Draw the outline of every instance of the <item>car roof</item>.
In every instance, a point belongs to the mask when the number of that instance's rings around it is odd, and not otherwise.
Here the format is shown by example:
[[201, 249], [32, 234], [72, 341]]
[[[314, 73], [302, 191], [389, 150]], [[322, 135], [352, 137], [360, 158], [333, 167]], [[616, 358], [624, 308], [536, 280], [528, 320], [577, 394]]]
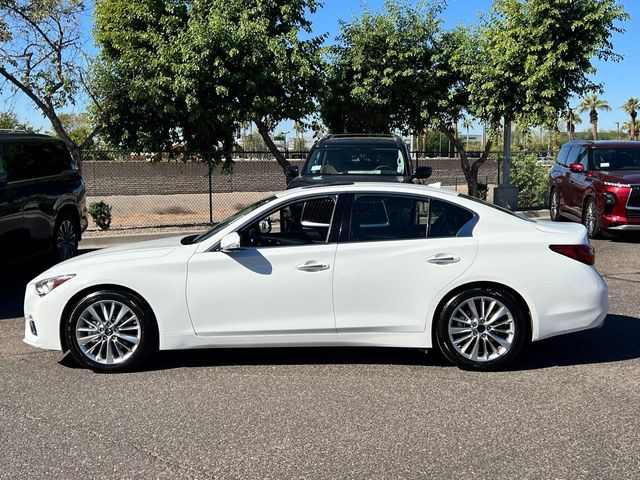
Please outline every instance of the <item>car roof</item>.
[[589, 146], [595, 148], [613, 148], [620, 147], [618, 148], [635, 147], [640, 147], [640, 142], [635, 141], [623, 140], [575, 140], [566, 143], [563, 145], [572, 146]]
[[399, 136], [391, 134], [371, 134], [359, 133], [357, 134], [335, 134], [324, 137], [316, 143], [316, 147], [326, 147], [338, 145], [351, 145], [376, 144], [400, 146], [404, 143]]
[[355, 193], [364, 191], [368, 192], [381, 193], [433, 194], [442, 198], [459, 196], [458, 192], [453, 190], [443, 189], [421, 184], [401, 183], [365, 182], [350, 183], [344, 182], [337, 182], [335, 183], [330, 183], [298, 187], [283, 191], [276, 194], [277, 198], [293, 197], [313, 192], [319, 194], [348, 193]]
[[0, 129], [0, 142], [9, 141], [39, 140], [52, 141], [61, 141], [59, 138], [43, 134], [21, 130], [4, 129]]

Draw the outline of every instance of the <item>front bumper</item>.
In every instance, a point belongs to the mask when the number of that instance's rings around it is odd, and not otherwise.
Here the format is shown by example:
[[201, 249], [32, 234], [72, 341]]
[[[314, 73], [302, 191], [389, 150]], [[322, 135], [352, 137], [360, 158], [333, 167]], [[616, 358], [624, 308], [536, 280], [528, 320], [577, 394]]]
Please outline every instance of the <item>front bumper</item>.
[[60, 295], [54, 290], [41, 298], [36, 292], [33, 283], [29, 283], [26, 288], [24, 305], [25, 319], [25, 335], [23, 341], [32, 346], [49, 350], [62, 350], [60, 338], [60, 318], [55, 312], [62, 312], [66, 302], [66, 298]]

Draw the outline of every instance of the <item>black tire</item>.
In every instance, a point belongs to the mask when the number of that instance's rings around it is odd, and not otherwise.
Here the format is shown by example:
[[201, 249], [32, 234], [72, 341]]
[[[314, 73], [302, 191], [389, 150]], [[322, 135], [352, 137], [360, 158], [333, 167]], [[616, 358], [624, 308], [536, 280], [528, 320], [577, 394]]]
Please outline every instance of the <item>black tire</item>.
[[[95, 371], [104, 372], [121, 372], [130, 370], [140, 365], [157, 347], [157, 331], [154, 315], [142, 300], [132, 294], [111, 290], [102, 290], [89, 294], [78, 301], [65, 321], [64, 332], [67, 344], [73, 356], [78, 363]], [[78, 337], [85, 334], [91, 336], [100, 335], [95, 341], [83, 342], [82, 346]], [[106, 306], [110, 321], [99, 322], [100, 317], [104, 319], [102, 307], [103, 303]], [[132, 315], [126, 312], [119, 322], [115, 322], [120, 312], [125, 312], [127, 308]], [[93, 307], [98, 314], [98, 319], [86, 309]], [[137, 337], [137, 343], [126, 340]], [[107, 360], [111, 349], [111, 363]], [[84, 319], [91, 320], [92, 326]], [[114, 305], [112, 310], [108, 305]]]
[[[513, 297], [501, 289], [472, 288], [455, 296], [448, 301], [437, 320], [435, 336], [438, 345], [444, 356], [458, 367], [467, 370], [488, 371], [504, 368], [515, 359], [529, 340], [530, 334], [528, 315]], [[469, 317], [468, 338], [464, 338], [467, 332], [454, 332], [456, 328], [462, 330], [468, 328], [453, 318], [454, 314], [467, 309], [471, 301], [480, 314], [480, 299], [486, 299], [485, 307], [489, 309], [474, 328]], [[508, 312], [493, 318], [501, 309], [500, 303]], [[496, 338], [508, 344], [508, 348], [499, 343]], [[477, 344], [476, 359], [473, 359], [473, 351]], [[471, 341], [467, 349], [463, 348], [467, 341]], [[504, 322], [509, 325], [507, 333], [507, 327], [499, 325]], [[490, 327], [488, 322], [493, 319], [492, 323], [496, 327]], [[454, 339], [458, 341], [458, 347], [454, 343]], [[493, 308], [488, 307], [495, 301]]]
[[582, 215], [582, 224], [586, 227], [589, 238], [594, 239], [599, 238], [602, 233], [602, 229], [600, 225], [600, 215], [595, 201], [593, 197], [589, 197], [587, 201], [585, 202]]
[[550, 219], [555, 222], [560, 221], [561, 218], [559, 206], [559, 196], [558, 191], [554, 188], [551, 192], [549, 197], [550, 201], [549, 206], [550, 204]]
[[55, 223], [52, 240], [53, 248], [53, 259], [56, 264], [73, 257], [77, 254], [79, 239], [80, 241], [80, 230], [78, 220], [68, 213], [63, 213], [58, 216]]

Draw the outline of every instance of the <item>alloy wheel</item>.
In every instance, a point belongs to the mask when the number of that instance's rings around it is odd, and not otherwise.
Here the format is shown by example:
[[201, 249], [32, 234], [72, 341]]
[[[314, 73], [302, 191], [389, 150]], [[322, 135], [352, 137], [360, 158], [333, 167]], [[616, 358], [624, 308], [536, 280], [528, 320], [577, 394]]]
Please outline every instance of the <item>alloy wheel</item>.
[[597, 210], [594, 202], [592, 200], [588, 202], [586, 214], [586, 226], [589, 236], [592, 237], [595, 233], [597, 229]]
[[558, 194], [556, 190], [554, 190], [551, 196], [550, 209], [550, 216], [552, 220], [556, 220], [558, 218], [559, 212], [559, 201]]
[[458, 306], [450, 317], [448, 323], [448, 330], [449, 340], [458, 354], [471, 361], [480, 363], [492, 361], [505, 355], [510, 349], [513, 343], [515, 335], [515, 321], [512, 313], [503, 303], [494, 298], [483, 296], [476, 296], [468, 299]]
[[99, 364], [110, 365], [125, 362], [137, 349], [141, 339], [142, 329], [137, 315], [127, 306], [121, 302], [110, 300], [100, 300], [87, 306], [79, 316], [75, 326], [75, 338], [82, 353], [89, 359]]
[[77, 239], [76, 228], [70, 219], [64, 219], [59, 225], [57, 233], [57, 243], [56, 241], [58, 258], [61, 261], [71, 258], [75, 252], [77, 244]]

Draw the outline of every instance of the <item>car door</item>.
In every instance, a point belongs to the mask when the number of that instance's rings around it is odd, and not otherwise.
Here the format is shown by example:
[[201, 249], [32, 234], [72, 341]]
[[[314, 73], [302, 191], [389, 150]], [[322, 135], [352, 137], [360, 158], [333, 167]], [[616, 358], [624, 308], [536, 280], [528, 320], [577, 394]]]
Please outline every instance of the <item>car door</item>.
[[567, 160], [572, 150], [571, 144], [564, 144], [560, 151], [556, 162], [552, 168], [550, 175], [551, 177], [551, 183], [558, 193], [559, 207], [561, 211], [567, 211], [567, 201], [566, 196], [568, 193], [566, 187], [566, 183], [568, 180], [568, 174], [569, 170], [567, 165]]
[[351, 215], [348, 224], [343, 224], [344, 242], [342, 237], [337, 249], [334, 276], [334, 307], [338, 332], [420, 332], [425, 330], [427, 310], [436, 295], [471, 266], [477, 253], [477, 243], [470, 233], [476, 219], [475, 214], [452, 203], [421, 196], [366, 194], [359, 194], [352, 197]]
[[211, 251], [194, 254], [189, 261], [187, 287], [187, 301], [194, 328], [198, 335], [244, 335], [300, 333], [336, 333], [332, 297], [332, 281], [337, 240], [333, 225], [338, 197], [334, 195], [306, 198], [285, 204], [240, 228], [238, 232], [242, 240], [242, 250], [231, 252]]
[[21, 256], [25, 238], [23, 227], [21, 191], [12, 180], [6, 164], [4, 146], [0, 145], [0, 263], [4, 263], [10, 260], [13, 260]]
[[583, 202], [586, 190], [590, 187], [593, 180], [591, 176], [587, 175], [589, 167], [588, 162], [588, 149], [585, 147], [575, 147], [577, 155], [570, 157], [571, 163], [578, 163], [584, 166], [584, 172], [569, 172], [566, 186], [567, 196], [569, 200], [567, 207], [573, 215], [582, 218], [582, 210]]

